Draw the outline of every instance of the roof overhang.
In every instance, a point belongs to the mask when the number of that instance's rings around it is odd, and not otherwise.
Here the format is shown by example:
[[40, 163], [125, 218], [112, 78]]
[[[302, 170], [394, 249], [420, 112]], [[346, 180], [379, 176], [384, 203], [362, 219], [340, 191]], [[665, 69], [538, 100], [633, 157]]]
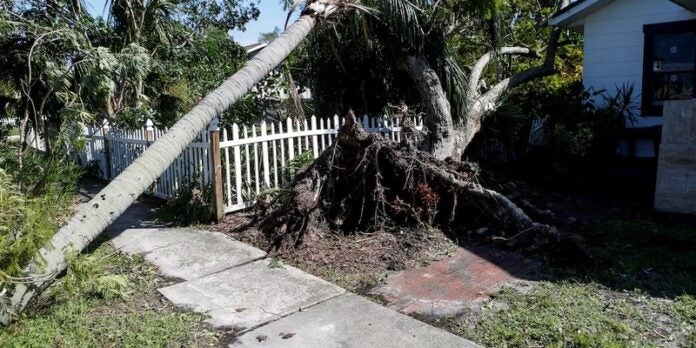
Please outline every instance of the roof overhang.
[[586, 16], [606, 6], [616, 0], [579, 0], [561, 10], [557, 13], [549, 20], [549, 25], [556, 26], [572, 29], [582, 27], [583, 21]]
[[[578, 0], [556, 13], [549, 21], [549, 25], [577, 30], [581, 29], [584, 24], [584, 18], [589, 15], [615, 1], [616, 0]], [[696, 12], [696, 0], [668, 0], [692, 12]]]
[[696, 12], [696, 0], [670, 0], [673, 2], [688, 10], [692, 12]]

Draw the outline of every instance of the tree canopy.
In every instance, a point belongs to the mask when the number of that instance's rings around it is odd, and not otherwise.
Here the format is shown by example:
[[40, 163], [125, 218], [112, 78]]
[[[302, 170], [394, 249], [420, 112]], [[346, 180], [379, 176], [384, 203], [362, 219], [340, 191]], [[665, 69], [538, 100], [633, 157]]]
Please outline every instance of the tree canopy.
[[[2, 118], [13, 117], [20, 119], [23, 134], [30, 127], [44, 133], [50, 153], [56, 147], [66, 147], [80, 124], [99, 123], [105, 119], [117, 125], [140, 128], [146, 119], [150, 118], [160, 125], [170, 125], [192, 106], [208, 91], [241, 67], [246, 60], [246, 52], [228, 36], [228, 30], [243, 29], [248, 22], [257, 18], [260, 13], [255, 2], [243, 0], [142, 0], [136, 1], [114, 0], [107, 2], [106, 18], [91, 16], [79, 0], [22, 0], [0, 3], [0, 95]], [[258, 112], [250, 101], [231, 111], [240, 117], [247, 117]]]
[[[454, 126], [464, 128], [460, 147], [465, 147], [480, 128], [482, 117], [492, 113], [509, 89], [562, 70], [560, 77], [553, 78], [558, 86], [560, 80], [573, 80], [579, 77], [576, 65], [580, 57], [577, 36], [549, 27], [547, 21], [563, 2], [552, 0], [534, 2], [519, 0], [459, 1], [408, 1], [402, 0], [374, 1], [366, 0], [359, 3], [363, 10], [344, 13], [333, 22], [320, 28], [310, 39], [306, 53], [300, 61], [300, 82], [313, 90], [317, 110], [321, 114], [341, 113], [351, 109], [361, 113], [380, 114], [393, 105], [407, 104], [417, 111], [427, 114], [430, 120], [453, 119]], [[415, 66], [409, 64], [409, 56], [420, 61], [420, 69], [430, 69], [437, 75], [433, 83], [440, 86], [446, 96], [446, 102], [428, 106], [438, 93], [425, 94], [418, 87]], [[430, 128], [439, 127], [433, 123]]]

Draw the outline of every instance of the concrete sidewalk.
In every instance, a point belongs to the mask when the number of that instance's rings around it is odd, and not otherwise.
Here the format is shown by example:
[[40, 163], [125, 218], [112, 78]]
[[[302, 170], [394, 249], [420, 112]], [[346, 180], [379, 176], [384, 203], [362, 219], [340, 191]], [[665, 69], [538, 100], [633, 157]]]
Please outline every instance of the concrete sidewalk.
[[178, 283], [158, 290], [175, 305], [208, 315], [207, 323], [216, 328], [233, 328], [239, 337], [229, 347], [471, 347], [478, 347], [474, 343], [377, 304], [291, 266], [266, 258], [266, 253], [222, 234], [189, 228], [172, 228], [156, 223], [153, 218], [154, 208], [138, 201], [107, 230], [114, 246], [125, 253], [142, 255], [160, 270], [163, 275], [182, 280]]

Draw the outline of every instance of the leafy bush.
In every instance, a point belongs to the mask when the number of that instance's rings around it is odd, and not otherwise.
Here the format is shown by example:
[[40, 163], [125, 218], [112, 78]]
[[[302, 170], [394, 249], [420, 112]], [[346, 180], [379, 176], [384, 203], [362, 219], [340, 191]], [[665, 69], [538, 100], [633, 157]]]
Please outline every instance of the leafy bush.
[[[632, 122], [637, 105], [634, 87], [626, 85], [617, 88], [614, 92], [585, 90], [581, 82], [577, 81], [561, 85], [532, 84], [534, 88], [520, 88], [506, 97], [494, 115], [484, 120], [485, 125], [469, 153], [486, 162], [497, 164], [519, 164], [520, 160], [533, 165], [537, 164], [560, 163], [572, 166], [604, 166], [612, 162], [617, 152], [617, 141], [621, 138], [627, 122]], [[530, 125], [535, 117], [548, 117], [544, 130], [544, 145], [532, 148], [528, 143]], [[542, 163], [535, 163], [537, 159]]]
[[202, 223], [211, 223], [214, 219], [211, 199], [212, 195], [212, 186], [208, 185], [202, 188], [198, 181], [194, 181], [182, 187], [179, 191], [176, 199], [170, 201], [162, 208], [157, 213], [159, 220], [173, 223], [184, 226]]
[[38, 250], [53, 236], [67, 216], [73, 203], [73, 193], [80, 171], [72, 164], [56, 163], [38, 153], [28, 153], [25, 157], [25, 163], [20, 171], [10, 148], [1, 148], [0, 153], [0, 289], [7, 283], [11, 283], [13, 277], [19, 276], [23, 267], [27, 264]]
[[314, 161], [313, 152], [308, 150], [300, 154], [291, 160], [288, 161], [283, 167], [283, 182], [287, 183], [291, 182], [293, 178], [298, 171], [312, 163]]
[[[589, 91], [583, 91], [580, 95], [580, 108], [573, 113], [562, 113], [552, 118], [551, 134], [548, 145], [555, 149], [555, 159], [559, 160], [563, 158], [576, 162], [589, 163], [596, 165], [605, 165], [613, 159], [617, 152], [617, 143], [627, 123], [633, 120], [636, 107], [634, 91], [632, 86], [617, 87], [615, 93], [611, 94], [605, 90], [595, 92]], [[599, 103], [594, 102], [599, 99]]]

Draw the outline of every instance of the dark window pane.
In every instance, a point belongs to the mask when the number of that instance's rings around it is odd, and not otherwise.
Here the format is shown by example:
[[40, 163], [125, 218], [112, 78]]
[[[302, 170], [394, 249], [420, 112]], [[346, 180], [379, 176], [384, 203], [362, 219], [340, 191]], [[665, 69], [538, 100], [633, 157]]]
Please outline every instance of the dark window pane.
[[693, 71], [695, 67], [696, 47], [696, 32], [682, 32], [684, 33], [659, 34], [654, 36], [653, 72], [688, 71]]
[[677, 100], [690, 99], [694, 97], [694, 74], [692, 71], [687, 73], [655, 73], [653, 80], [653, 88], [652, 101], [654, 106], [662, 105], [662, 101], [667, 100]]

